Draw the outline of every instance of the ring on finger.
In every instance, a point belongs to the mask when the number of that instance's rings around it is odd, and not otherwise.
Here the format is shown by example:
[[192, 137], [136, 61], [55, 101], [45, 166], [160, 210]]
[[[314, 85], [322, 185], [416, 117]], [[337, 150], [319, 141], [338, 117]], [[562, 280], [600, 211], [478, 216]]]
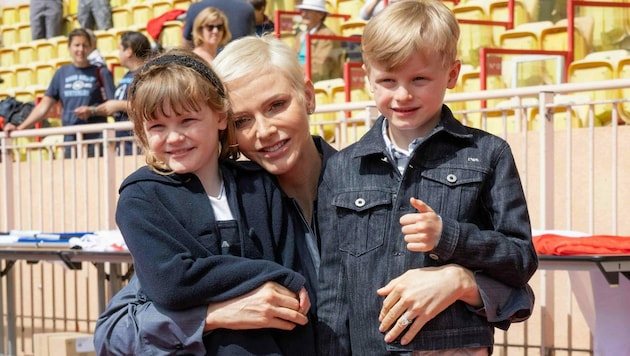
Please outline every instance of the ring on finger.
[[412, 323], [413, 321], [413, 319], [410, 319], [406, 317], [407, 316], [403, 314], [399, 320], [400, 325], [405, 326], [406, 326]]

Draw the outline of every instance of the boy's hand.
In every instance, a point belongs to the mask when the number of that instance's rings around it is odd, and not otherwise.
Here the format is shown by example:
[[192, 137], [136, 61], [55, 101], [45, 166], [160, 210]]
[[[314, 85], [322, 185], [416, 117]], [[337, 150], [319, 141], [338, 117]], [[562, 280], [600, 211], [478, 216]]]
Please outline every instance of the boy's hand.
[[410, 203], [419, 213], [404, 214], [399, 221], [402, 226], [402, 232], [409, 251], [416, 252], [427, 252], [433, 250], [440, 238], [442, 231], [442, 220], [440, 216], [434, 212], [432, 208], [419, 199], [411, 198]]

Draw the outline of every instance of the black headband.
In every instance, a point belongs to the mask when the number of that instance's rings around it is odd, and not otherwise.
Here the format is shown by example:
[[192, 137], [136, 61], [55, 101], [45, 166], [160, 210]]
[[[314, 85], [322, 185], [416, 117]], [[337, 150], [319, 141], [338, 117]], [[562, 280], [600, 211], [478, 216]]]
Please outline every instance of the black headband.
[[[221, 82], [215, 73], [205, 64], [200, 61], [188, 56], [182, 55], [171, 54], [167, 55], [163, 55], [151, 60], [144, 65], [143, 70], [144, 71], [155, 65], [162, 65], [172, 63], [191, 68], [206, 78], [215, 86], [220, 97], [225, 99], [226, 96], [224, 88]], [[136, 85], [131, 88], [132, 93], [135, 93]]]

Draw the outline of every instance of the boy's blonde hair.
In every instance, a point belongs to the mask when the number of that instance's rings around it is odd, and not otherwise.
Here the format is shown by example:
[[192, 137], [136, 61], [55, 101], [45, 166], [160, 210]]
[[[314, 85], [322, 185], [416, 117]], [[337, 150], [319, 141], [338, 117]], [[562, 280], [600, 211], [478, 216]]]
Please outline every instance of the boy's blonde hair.
[[418, 52], [429, 58], [435, 56], [436, 60], [441, 60], [444, 67], [452, 65], [457, 60], [457, 47], [460, 31], [456, 18], [450, 9], [439, 0], [411, 0], [392, 3], [368, 22], [363, 33], [361, 45], [363, 60], [368, 69], [370, 63], [382, 65], [388, 70], [395, 69], [407, 61], [410, 57]]
[[150, 150], [147, 136], [144, 127], [144, 123], [155, 120], [158, 114], [165, 115], [165, 109], [169, 109], [171, 115], [178, 115], [184, 112], [198, 112], [202, 110], [202, 105], [208, 105], [213, 111], [227, 115], [227, 129], [220, 132], [219, 137], [221, 149], [220, 158], [238, 158], [238, 152], [235, 143], [234, 125], [229, 110], [229, 101], [224, 86], [218, 77], [201, 57], [189, 51], [174, 49], [166, 52], [154, 58], [148, 62], [134, 75], [134, 79], [130, 87], [128, 99], [128, 115], [134, 126], [134, 133], [145, 150], [147, 163], [154, 171], [164, 174], [172, 173], [171, 169], [164, 162], [160, 162]]

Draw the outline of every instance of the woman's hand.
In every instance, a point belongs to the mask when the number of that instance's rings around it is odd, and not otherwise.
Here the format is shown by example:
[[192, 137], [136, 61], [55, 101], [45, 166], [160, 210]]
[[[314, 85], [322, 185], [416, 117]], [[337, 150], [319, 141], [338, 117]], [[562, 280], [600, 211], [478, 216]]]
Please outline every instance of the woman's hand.
[[80, 106], [74, 110], [74, 114], [80, 119], [82, 120], [86, 120], [93, 116], [94, 110], [94, 108], [89, 106]]
[[481, 307], [483, 303], [480, 296], [474, 275], [470, 270], [455, 264], [436, 267], [428, 267], [410, 270], [389, 282], [385, 287], [379, 289], [377, 293], [385, 298], [379, 317], [380, 324], [379, 331], [386, 332], [385, 341], [392, 342], [408, 328], [401, 340], [402, 345], [408, 344], [427, 322], [458, 300], [462, 301], [475, 307]]
[[310, 301], [304, 287], [297, 295], [276, 282], [267, 282], [254, 290], [244, 295], [223, 302], [210, 304], [207, 311], [205, 331], [221, 328], [236, 330], [242, 330], [266, 328], [274, 328], [284, 330], [292, 330], [298, 325], [305, 325], [308, 321], [306, 313], [310, 307]]

